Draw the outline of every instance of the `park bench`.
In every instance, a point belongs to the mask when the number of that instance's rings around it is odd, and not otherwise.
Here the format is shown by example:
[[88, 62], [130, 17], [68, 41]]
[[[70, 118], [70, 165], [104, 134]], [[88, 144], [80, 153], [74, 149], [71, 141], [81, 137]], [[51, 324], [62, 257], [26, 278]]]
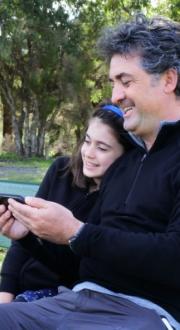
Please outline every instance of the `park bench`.
[[[35, 195], [37, 191], [39, 186], [36, 184], [19, 183], [13, 182], [4, 181], [0, 181], [0, 193], [3, 193], [8, 194], [6, 193], [16, 194], [24, 196], [33, 196]], [[0, 235], [0, 248], [7, 248], [9, 247], [11, 242], [10, 239], [9, 239], [4, 236]]]

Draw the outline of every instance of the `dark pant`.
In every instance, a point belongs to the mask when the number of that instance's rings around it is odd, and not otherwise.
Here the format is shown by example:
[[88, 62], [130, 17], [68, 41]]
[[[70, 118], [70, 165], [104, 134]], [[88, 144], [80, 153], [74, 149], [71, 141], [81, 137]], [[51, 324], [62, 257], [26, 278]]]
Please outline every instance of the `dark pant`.
[[123, 298], [116, 297], [87, 290], [83, 290], [80, 292], [74, 292], [61, 286], [61, 293], [54, 297], [41, 299], [30, 303], [20, 303], [0, 304], [0, 329], [5, 330], [79, 330], [160, 330], [165, 330], [166, 328], [155, 311], [141, 307]]

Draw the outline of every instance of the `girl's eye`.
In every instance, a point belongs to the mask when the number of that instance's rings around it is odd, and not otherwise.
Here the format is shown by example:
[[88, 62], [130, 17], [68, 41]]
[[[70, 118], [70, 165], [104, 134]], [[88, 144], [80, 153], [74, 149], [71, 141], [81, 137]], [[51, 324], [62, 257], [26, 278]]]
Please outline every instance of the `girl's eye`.
[[108, 149], [103, 147], [100, 147], [99, 145], [98, 149], [105, 152], [109, 150]]

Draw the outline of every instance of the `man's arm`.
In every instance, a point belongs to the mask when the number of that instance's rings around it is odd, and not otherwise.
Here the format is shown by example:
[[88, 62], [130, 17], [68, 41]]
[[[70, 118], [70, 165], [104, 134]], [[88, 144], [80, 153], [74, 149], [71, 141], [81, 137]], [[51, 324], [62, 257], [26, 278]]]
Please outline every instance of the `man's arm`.
[[180, 212], [180, 191], [172, 212], [172, 216], [169, 220], [169, 224], [165, 232], [136, 232], [123, 230], [100, 225], [95, 225], [91, 223], [87, 223], [83, 228], [76, 240], [71, 245], [72, 250], [81, 257], [86, 257], [101, 263], [101, 262], [114, 271], [135, 278], [148, 280], [155, 283], [180, 288]]
[[[180, 191], [174, 206], [174, 212], [172, 212], [172, 217], [169, 221], [166, 232], [159, 233], [157, 232], [140, 232], [124, 231], [117, 228], [113, 228], [101, 225], [86, 224], [83, 228], [80, 234], [73, 244], [74, 253], [82, 257], [86, 257], [98, 260], [108, 265], [113, 267], [114, 271], [121, 272], [123, 267], [123, 273], [129, 275], [144, 279], [148, 279], [157, 283], [172, 285], [176, 287], [180, 287], [179, 276], [180, 278]], [[81, 221], [77, 220], [70, 211], [58, 204], [35, 198], [27, 198], [27, 205], [23, 205], [14, 201], [10, 201], [10, 210], [16, 218], [16, 216], [38, 236], [60, 244], [68, 244], [69, 238], [75, 235], [83, 225]], [[49, 220], [51, 217], [51, 223]]]
[[[12, 199], [9, 199], [9, 204], [8, 208], [9, 210], [3, 213], [0, 218], [0, 227], [2, 233], [10, 238], [17, 239], [21, 238], [27, 235], [29, 229], [33, 233], [39, 237], [58, 244], [68, 244], [69, 238], [75, 235], [84, 224], [84, 223], [80, 221], [74, 217], [71, 211], [59, 204], [54, 202], [46, 201], [40, 198], [32, 197], [25, 197], [26, 204], [23, 205], [19, 203]], [[18, 219], [19, 228], [16, 220], [13, 219]]]

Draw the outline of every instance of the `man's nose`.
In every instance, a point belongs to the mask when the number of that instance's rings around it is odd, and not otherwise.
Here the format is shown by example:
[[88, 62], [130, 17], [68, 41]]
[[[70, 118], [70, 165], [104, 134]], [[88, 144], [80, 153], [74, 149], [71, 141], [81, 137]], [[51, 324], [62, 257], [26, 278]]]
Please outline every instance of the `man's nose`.
[[125, 99], [125, 92], [122, 86], [118, 85], [119, 86], [114, 86], [112, 90], [112, 99], [111, 97], [112, 103], [117, 104], [119, 104], [120, 106], [121, 101]]

